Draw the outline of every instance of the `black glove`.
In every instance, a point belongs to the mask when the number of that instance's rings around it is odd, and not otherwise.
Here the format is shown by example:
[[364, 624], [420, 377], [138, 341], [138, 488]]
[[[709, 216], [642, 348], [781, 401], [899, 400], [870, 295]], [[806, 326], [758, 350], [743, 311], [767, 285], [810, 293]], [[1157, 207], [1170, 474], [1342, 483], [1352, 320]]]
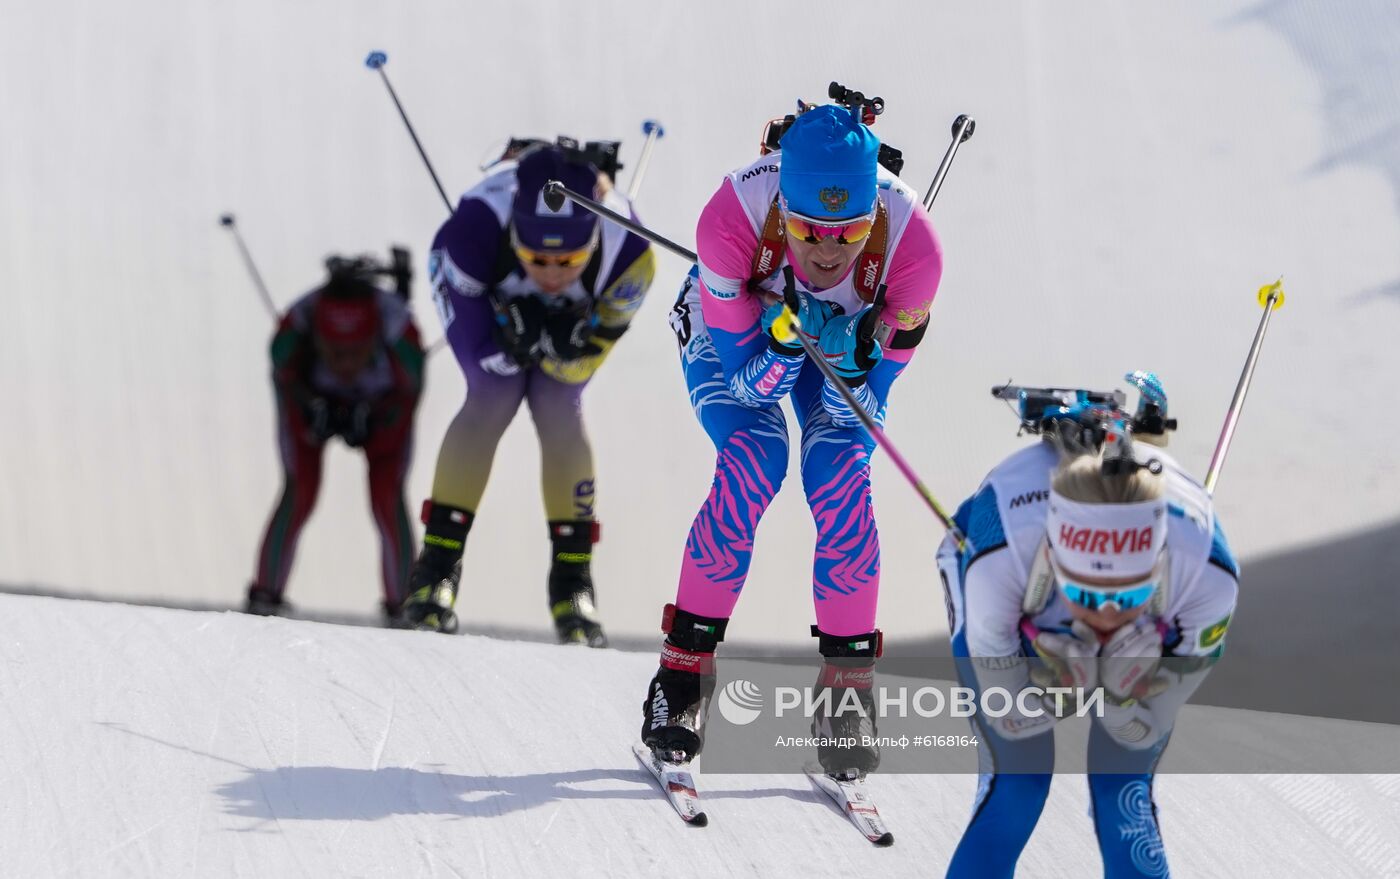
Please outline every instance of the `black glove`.
[[336, 432], [348, 446], [355, 448], [363, 446], [368, 439], [371, 429], [371, 404], [367, 401], [361, 401], [352, 405], [344, 405], [337, 411]]
[[538, 297], [532, 296], [505, 298], [493, 297], [496, 319], [493, 335], [502, 352], [520, 367], [527, 368], [535, 364], [540, 356], [540, 340], [546, 316], [546, 305]]
[[317, 441], [323, 443], [336, 434], [332, 406], [326, 398], [319, 396], [312, 396], [303, 403], [303, 414], [313, 438]]
[[546, 318], [540, 340], [541, 351], [550, 359], [567, 362], [600, 353], [603, 349], [591, 341], [593, 330], [593, 319], [586, 306], [582, 308], [565, 309], [552, 312]]

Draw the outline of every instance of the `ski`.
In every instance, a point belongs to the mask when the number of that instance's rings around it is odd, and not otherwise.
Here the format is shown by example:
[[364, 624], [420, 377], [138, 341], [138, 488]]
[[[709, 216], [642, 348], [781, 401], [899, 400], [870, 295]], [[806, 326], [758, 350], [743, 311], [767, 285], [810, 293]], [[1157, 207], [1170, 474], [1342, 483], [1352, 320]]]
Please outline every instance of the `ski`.
[[676, 763], [659, 760], [645, 745], [634, 743], [633, 752], [639, 762], [650, 772], [662, 791], [681, 818], [690, 826], [705, 827], [708, 823], [707, 815], [700, 808], [700, 800], [688, 764]]
[[846, 779], [834, 778], [819, 767], [809, 766], [803, 768], [814, 785], [828, 795], [867, 839], [876, 846], [885, 847], [892, 845], [894, 841], [893, 835], [887, 828], [868, 792], [864, 778]]

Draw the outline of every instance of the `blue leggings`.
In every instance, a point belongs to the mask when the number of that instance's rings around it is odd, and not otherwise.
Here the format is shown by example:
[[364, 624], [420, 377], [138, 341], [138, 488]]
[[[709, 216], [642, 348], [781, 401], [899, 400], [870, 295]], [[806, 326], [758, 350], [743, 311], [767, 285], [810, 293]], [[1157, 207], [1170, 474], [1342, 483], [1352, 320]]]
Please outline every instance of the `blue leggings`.
[[[1053, 731], [1024, 740], [1006, 740], [978, 723], [980, 776], [973, 816], [955, 852], [947, 873], [948, 879], [1012, 879], [1018, 859], [1038, 821], [1050, 789], [1054, 760]], [[1152, 795], [1155, 766], [1168, 742], [1165, 737], [1152, 748], [1134, 751], [1121, 747], [1098, 723], [1092, 723], [1088, 748], [1089, 784], [1093, 821], [1106, 879], [1167, 877], [1169, 873]], [[967, 660], [966, 640], [960, 632], [952, 642], [962, 684], [976, 689], [977, 681]]]

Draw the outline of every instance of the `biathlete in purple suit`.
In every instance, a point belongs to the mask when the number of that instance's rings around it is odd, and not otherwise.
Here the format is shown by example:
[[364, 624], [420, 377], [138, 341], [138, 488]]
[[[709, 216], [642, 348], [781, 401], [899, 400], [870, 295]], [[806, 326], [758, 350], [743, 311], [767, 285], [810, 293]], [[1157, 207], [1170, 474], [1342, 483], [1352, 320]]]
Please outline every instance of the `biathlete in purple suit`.
[[628, 327], [654, 277], [655, 257], [646, 241], [567, 202], [558, 214], [544, 205], [543, 188], [553, 178], [627, 216], [631, 206], [597, 167], [566, 146], [538, 145], [515, 159], [497, 163], [483, 181], [464, 194], [433, 242], [429, 263], [435, 298], [448, 341], [468, 384], [466, 400], [447, 432], [438, 457], [431, 498], [423, 505], [424, 545], [412, 572], [403, 618], [409, 626], [451, 632], [458, 626], [454, 609], [465, 542], [484, 492], [497, 444], [523, 401], [528, 404], [541, 444], [542, 484], [551, 554], [547, 599], [560, 641], [605, 646], [606, 638], [596, 616], [590, 562], [600, 531], [595, 514], [595, 478], [592, 453], [582, 416], [581, 397], [588, 382]]

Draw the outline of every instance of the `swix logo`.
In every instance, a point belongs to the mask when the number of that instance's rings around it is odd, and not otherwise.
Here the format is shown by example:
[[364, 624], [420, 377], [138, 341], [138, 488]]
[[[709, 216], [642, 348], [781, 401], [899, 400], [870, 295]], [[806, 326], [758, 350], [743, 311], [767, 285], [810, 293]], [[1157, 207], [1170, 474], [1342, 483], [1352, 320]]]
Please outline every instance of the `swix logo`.
[[757, 266], [757, 273], [761, 276], [765, 276], [775, 269], [776, 250], [770, 242], [766, 239], [761, 242], [760, 247], [759, 260]]
[[775, 164], [768, 164], [770, 165], [759, 166], [746, 171], [741, 177], [741, 182], [746, 181], [763, 173], [768, 172], [778, 172], [779, 166]]
[[1149, 526], [1139, 529], [1113, 530], [1082, 528], [1076, 528], [1068, 524], [1062, 524], [1058, 536], [1058, 543], [1067, 550], [1099, 554], [1131, 552], [1140, 552], [1151, 548], [1153, 540], [1153, 527]]
[[1014, 498], [1009, 504], [1009, 508], [1014, 508], [1048, 500], [1050, 495], [1049, 490], [1039, 490], [1025, 493]]
[[783, 364], [775, 362], [765, 374], [760, 378], [756, 384], [756, 389], [758, 393], [765, 396], [769, 395], [778, 384], [787, 370]]
[[669, 705], [661, 686], [657, 682], [651, 705], [651, 729], [657, 729], [667, 725], [669, 721]]
[[879, 266], [878, 262], [872, 260], [868, 262], [864, 269], [862, 277], [862, 283], [868, 287], [873, 287], [876, 281]]
[[856, 279], [859, 294], [863, 301], [870, 302], [874, 299], [883, 262], [881, 255], [868, 254], [862, 254], [858, 267], [858, 275]]

